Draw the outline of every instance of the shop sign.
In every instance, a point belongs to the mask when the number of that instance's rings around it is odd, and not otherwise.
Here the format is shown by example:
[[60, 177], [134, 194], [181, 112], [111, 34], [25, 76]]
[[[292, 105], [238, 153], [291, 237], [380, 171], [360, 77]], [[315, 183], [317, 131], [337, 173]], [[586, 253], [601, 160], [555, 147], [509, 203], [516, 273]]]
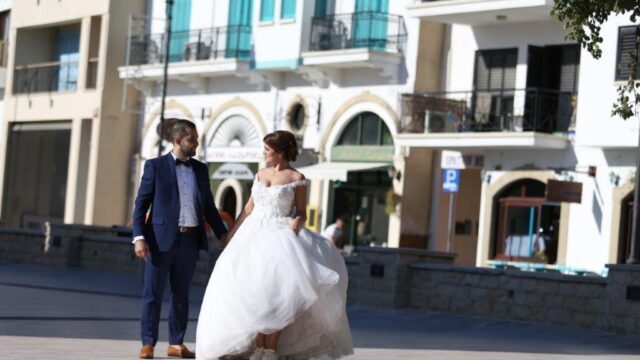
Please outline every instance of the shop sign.
[[232, 147], [218, 148], [210, 147], [206, 149], [206, 158], [207, 162], [250, 162], [252, 163], [259, 162], [262, 157], [262, 148], [256, 148]]
[[549, 180], [547, 184], [547, 193], [546, 200], [549, 202], [560, 202], [577, 203], [581, 203], [582, 193], [582, 183], [578, 182], [563, 181], [553, 180]]
[[222, 165], [212, 174], [211, 179], [221, 180], [225, 179], [248, 180], [253, 180], [254, 175], [247, 165], [243, 164], [235, 163], [227, 163]]
[[476, 154], [464, 154], [458, 151], [443, 150], [441, 153], [441, 167], [444, 169], [482, 169], [484, 166], [484, 156]]

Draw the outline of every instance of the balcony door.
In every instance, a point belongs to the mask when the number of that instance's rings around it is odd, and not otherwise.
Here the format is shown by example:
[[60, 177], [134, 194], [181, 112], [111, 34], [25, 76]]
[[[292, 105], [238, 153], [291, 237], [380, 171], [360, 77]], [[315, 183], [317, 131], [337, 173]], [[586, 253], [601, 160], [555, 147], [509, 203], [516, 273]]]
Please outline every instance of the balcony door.
[[230, 58], [249, 58], [251, 47], [251, 32], [253, 0], [236, 0], [229, 3], [229, 9], [225, 57]]
[[519, 124], [514, 116], [514, 104], [516, 72], [518, 49], [514, 48], [512, 49], [484, 50], [476, 52], [474, 84], [474, 90], [472, 103], [473, 117], [475, 122], [476, 130], [483, 131], [493, 131], [518, 130]]
[[353, 27], [354, 31], [353, 37], [354, 47], [366, 47], [381, 50], [386, 49], [388, 9], [388, 0], [357, 0], [355, 8], [354, 23]]
[[525, 110], [525, 117], [533, 130], [546, 132], [565, 131], [574, 124], [574, 112], [576, 104], [579, 74], [580, 48], [576, 43], [571, 45], [537, 46], [528, 46], [528, 53], [527, 88]]
[[172, 10], [172, 19], [171, 21], [172, 35], [170, 44], [169, 61], [172, 62], [184, 61], [184, 52], [189, 40], [190, 19], [191, 13], [191, 0], [175, 0]]
[[[60, 28], [56, 34], [54, 61], [60, 62], [57, 79], [55, 76], [43, 76], [51, 80], [49, 89], [55, 91], [76, 91], [78, 70], [79, 52], [80, 30], [79, 26], [70, 26], [68, 27]], [[45, 67], [42, 71], [46, 71]]]

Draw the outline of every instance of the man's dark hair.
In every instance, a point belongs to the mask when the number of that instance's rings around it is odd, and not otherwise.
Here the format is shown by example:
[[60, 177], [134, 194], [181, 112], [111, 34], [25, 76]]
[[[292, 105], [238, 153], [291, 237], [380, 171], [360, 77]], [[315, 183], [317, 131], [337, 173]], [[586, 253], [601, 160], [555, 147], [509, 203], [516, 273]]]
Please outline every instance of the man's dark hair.
[[197, 129], [194, 123], [188, 120], [184, 119], [179, 119], [171, 118], [164, 121], [173, 122], [173, 124], [170, 129], [169, 134], [170, 138], [172, 142], [187, 135], [188, 128]]
[[346, 225], [348, 221], [348, 217], [344, 215], [339, 217], [336, 220], [336, 222], [340, 220], [341, 221], [345, 223]]

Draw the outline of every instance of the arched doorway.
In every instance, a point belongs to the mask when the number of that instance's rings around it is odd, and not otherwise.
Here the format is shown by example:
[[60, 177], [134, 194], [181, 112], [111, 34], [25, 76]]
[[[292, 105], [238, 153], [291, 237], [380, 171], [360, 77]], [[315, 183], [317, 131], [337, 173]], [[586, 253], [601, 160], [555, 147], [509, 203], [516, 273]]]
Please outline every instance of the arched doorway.
[[[389, 213], [394, 212], [389, 196], [393, 184], [386, 167], [371, 170], [359, 171], [349, 171], [346, 181], [331, 181], [330, 186], [331, 205], [332, 210], [328, 219], [331, 223], [340, 216], [348, 219], [344, 242], [350, 245], [369, 245], [374, 244], [381, 245], [387, 242], [389, 230]], [[331, 151], [332, 162], [351, 161], [357, 160], [364, 163], [368, 161], [388, 161], [390, 166], [393, 153], [393, 138], [389, 129], [383, 120], [377, 114], [370, 112], [363, 112], [352, 118], [343, 129]], [[372, 154], [384, 153], [384, 157], [368, 158]]]
[[523, 179], [511, 183], [496, 195], [494, 199], [494, 226], [492, 246], [492, 255], [495, 260], [533, 262], [555, 264], [557, 260], [559, 228], [561, 208], [559, 203], [550, 203], [546, 201], [546, 184], [537, 180], [529, 179]]
[[256, 123], [246, 116], [235, 113], [215, 122], [207, 131], [205, 138], [204, 153], [209, 169], [212, 192], [216, 195], [216, 205], [221, 212], [229, 214], [234, 218], [239, 215], [241, 208], [247, 200], [255, 174], [258, 170], [262, 149], [262, 134]]
[[624, 264], [629, 257], [630, 253], [633, 218], [634, 194], [632, 190], [622, 201], [620, 205], [621, 207], [619, 244], [618, 246], [617, 263]]
[[223, 192], [221, 203], [221, 210], [230, 214], [234, 214], [235, 216], [238, 201], [239, 201], [238, 197], [235, 191], [232, 187], [227, 187]]

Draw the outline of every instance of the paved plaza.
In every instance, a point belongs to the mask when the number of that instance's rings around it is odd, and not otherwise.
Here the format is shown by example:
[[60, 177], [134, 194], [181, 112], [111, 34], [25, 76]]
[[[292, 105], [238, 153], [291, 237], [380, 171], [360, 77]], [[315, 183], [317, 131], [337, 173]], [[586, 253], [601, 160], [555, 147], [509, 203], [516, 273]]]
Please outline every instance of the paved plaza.
[[[108, 273], [82, 269], [66, 269], [2, 262], [0, 266], [0, 340], [3, 344], [2, 359], [135, 359], [140, 345], [138, 340], [140, 277], [135, 274]], [[412, 309], [394, 310], [349, 306], [349, 314], [356, 350], [351, 359], [452, 359], [640, 359], [640, 338], [588, 330], [478, 317], [437, 313]], [[194, 288], [192, 292], [192, 304], [188, 336], [188, 345], [193, 346], [198, 311], [204, 289]], [[161, 340], [156, 351], [156, 358], [164, 358], [167, 343], [166, 316], [167, 312], [163, 310], [163, 321], [161, 325]]]

